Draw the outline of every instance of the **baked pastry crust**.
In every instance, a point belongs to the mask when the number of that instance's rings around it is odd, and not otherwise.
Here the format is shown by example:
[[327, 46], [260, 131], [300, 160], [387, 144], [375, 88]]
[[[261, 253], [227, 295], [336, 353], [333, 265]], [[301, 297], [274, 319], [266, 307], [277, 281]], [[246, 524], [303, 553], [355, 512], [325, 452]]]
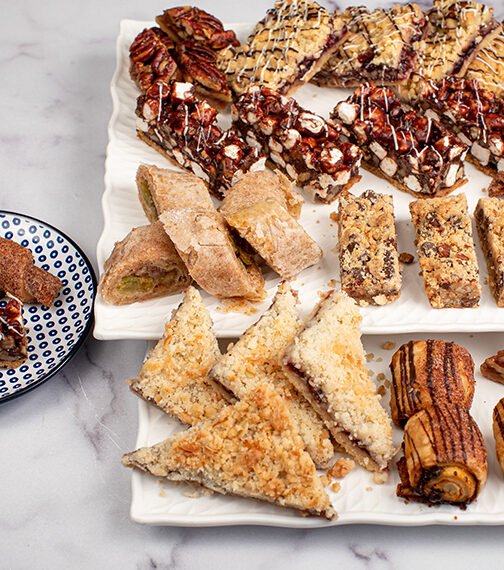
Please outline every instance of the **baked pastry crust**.
[[193, 287], [189, 287], [186, 291], [182, 302], [166, 324], [163, 336], [149, 354], [136, 378], [128, 381], [131, 391], [146, 401], [175, 416], [183, 423], [192, 425], [212, 417], [223, 409], [227, 404], [228, 395], [207, 376], [210, 369], [215, 363], [220, 355], [218, 344], [212, 329], [212, 321], [198, 291]]
[[0, 308], [0, 368], [16, 368], [22, 365], [28, 359], [26, 329], [24, 328], [23, 315], [23, 304], [15, 297], [8, 294], [6, 304]]
[[294, 388], [281, 364], [281, 359], [285, 350], [302, 326], [296, 306], [298, 301], [296, 294], [287, 283], [283, 282], [279, 286], [272, 304], [256, 323], [249, 328], [216, 363], [210, 371], [210, 376], [231, 393], [240, 399], [253, 392], [261, 383], [270, 382], [277, 393], [283, 397], [292, 419], [293, 424], [303, 440], [305, 448], [317, 466], [326, 468], [333, 457], [334, 451], [328, 430], [322, 420], [304, 397]]
[[480, 367], [481, 374], [486, 378], [498, 383], [504, 384], [504, 350], [500, 350], [496, 355], [486, 358]]
[[491, 91], [500, 97], [504, 95], [504, 28], [501, 23], [498, 35], [493, 35], [489, 41], [485, 42], [485, 46], [480, 49], [470, 63], [464, 76], [470, 80], [476, 80], [482, 87]]
[[423, 38], [427, 21], [421, 9], [415, 4], [400, 5], [398, 4], [389, 9], [380, 8], [370, 12], [365, 6], [350, 7], [343, 11], [341, 15], [349, 31], [343, 41], [318, 73], [313, 77], [312, 82], [320, 86], [330, 86], [353, 87], [367, 81], [375, 82], [381, 85], [386, 85], [408, 79], [412, 71], [418, 67], [418, 57], [414, 47], [415, 43]]
[[399, 348], [392, 357], [390, 366], [392, 377], [391, 398], [390, 403], [392, 419], [398, 427], [403, 427], [409, 418], [420, 409], [426, 406], [435, 405], [443, 403], [459, 403], [470, 409], [473, 399], [475, 383], [474, 376], [474, 363], [468, 351], [455, 343], [442, 340], [427, 340], [425, 341], [410, 341]]
[[482, 435], [476, 423], [463, 405], [445, 403], [424, 408], [410, 418], [405, 426], [403, 447], [405, 456], [398, 463], [401, 482], [397, 488], [397, 495], [405, 499], [432, 504], [445, 503], [457, 505], [463, 508], [475, 500], [485, 484], [487, 476], [487, 453]]
[[156, 221], [150, 224], [132, 229], [124, 239], [116, 243], [112, 252], [104, 264], [104, 271], [100, 280], [101, 293], [104, 300], [109, 303], [117, 305], [124, 305], [179, 293], [189, 286], [192, 280], [182, 260], [160, 222]]
[[261, 384], [253, 393], [234, 405], [225, 408], [213, 418], [151, 447], [145, 447], [124, 455], [121, 462], [126, 466], [137, 468], [156, 476], [170, 480], [197, 483], [219, 493], [236, 495], [271, 502], [281, 506], [299, 509], [304, 513], [334, 520], [336, 515], [310, 457], [304, 450], [303, 442], [294, 427], [284, 401], [269, 384]]
[[504, 473], [504, 398], [501, 398], [495, 407], [493, 411], [493, 433], [495, 438], [496, 446], [496, 453], [499, 464]]

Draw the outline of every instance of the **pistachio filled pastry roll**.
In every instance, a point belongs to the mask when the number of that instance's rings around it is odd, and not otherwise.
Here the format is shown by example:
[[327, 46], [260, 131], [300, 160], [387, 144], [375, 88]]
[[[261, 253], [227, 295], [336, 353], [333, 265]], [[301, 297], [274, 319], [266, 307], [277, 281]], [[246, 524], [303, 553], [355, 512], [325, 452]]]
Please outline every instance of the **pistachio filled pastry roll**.
[[468, 351], [455, 343], [442, 340], [427, 340], [425, 341], [411, 341], [401, 346], [392, 357], [390, 367], [392, 375], [391, 402], [390, 402], [392, 419], [397, 426], [402, 427], [414, 413], [425, 406], [440, 404], [445, 402], [460, 403], [469, 409], [472, 403], [474, 391], [474, 363]]
[[501, 398], [495, 407], [493, 411], [493, 431], [496, 443], [496, 452], [498, 461], [501, 468], [504, 473], [504, 398]]
[[468, 504], [474, 501], [485, 484], [487, 476], [487, 453], [482, 435], [476, 423], [462, 404], [444, 404], [426, 407], [419, 411], [409, 419], [405, 427], [403, 444], [404, 456], [397, 462], [401, 481], [397, 488], [397, 495], [405, 499], [432, 504], [445, 503], [457, 505], [463, 508]]
[[123, 240], [116, 243], [110, 257], [104, 262], [104, 270], [100, 282], [102, 295], [105, 301], [112, 304], [121, 305], [179, 293], [191, 284], [192, 280], [183, 262], [165, 231], [161, 222], [156, 222], [149, 225], [134, 228]]
[[147, 218], [152, 222], [156, 221], [162, 212], [174, 209], [197, 208], [204, 210], [214, 210], [214, 206], [207, 187], [203, 181], [191, 173], [159, 168], [153, 165], [140, 165], [137, 171], [136, 180], [139, 199]]

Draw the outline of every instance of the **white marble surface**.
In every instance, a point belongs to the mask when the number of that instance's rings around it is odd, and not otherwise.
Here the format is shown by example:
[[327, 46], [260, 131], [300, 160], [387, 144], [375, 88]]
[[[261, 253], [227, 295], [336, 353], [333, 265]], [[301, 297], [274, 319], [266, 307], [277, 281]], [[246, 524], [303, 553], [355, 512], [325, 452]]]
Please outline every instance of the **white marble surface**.
[[[405, 528], [354, 526], [312, 531], [254, 528], [193, 529], [146, 527], [129, 521], [130, 473], [119, 464], [121, 454], [134, 446], [137, 424], [137, 403], [123, 381], [136, 374], [145, 353], [144, 341], [99, 342], [89, 338], [83, 349], [61, 374], [25, 396], [0, 406], [0, 567], [17, 569], [72, 568], [197, 568], [201, 567], [294, 568], [323, 566], [347, 568], [449, 567], [500, 568], [504, 550], [501, 527], [460, 528], [446, 527]], [[108, 88], [115, 64], [114, 46], [120, 18], [148, 20], [168, 6], [161, 2], [68, 2], [27, 0], [15, 3], [2, 2], [0, 23], [2, 124], [0, 134], [0, 208], [35, 216], [56, 226], [76, 240], [94, 262], [96, 242], [103, 226], [100, 205], [107, 134], [106, 127], [112, 109]], [[250, 2], [200, 0], [198, 5], [226, 21], [259, 20], [270, 3], [266, 0]], [[504, 18], [502, 0], [493, 0], [500, 10], [499, 18]]]

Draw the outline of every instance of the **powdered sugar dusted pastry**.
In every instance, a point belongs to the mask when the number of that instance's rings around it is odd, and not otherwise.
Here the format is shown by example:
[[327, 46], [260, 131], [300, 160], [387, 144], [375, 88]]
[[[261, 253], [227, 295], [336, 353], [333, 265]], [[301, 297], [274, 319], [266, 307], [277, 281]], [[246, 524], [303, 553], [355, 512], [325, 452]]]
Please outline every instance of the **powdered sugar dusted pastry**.
[[346, 32], [346, 27], [339, 16], [330, 14], [327, 10], [311, 0], [278, 0], [262, 21], [258, 23], [248, 39], [247, 44], [238, 48], [228, 48], [219, 54], [218, 65], [228, 76], [232, 88], [237, 94], [241, 94], [252, 84], [265, 85], [283, 94], [291, 94], [309, 80], [318, 71], [333, 52]]
[[151, 224], [135, 228], [122, 240], [116, 243], [111, 254], [104, 264], [104, 271], [100, 280], [101, 292], [105, 301], [112, 304], [121, 305], [179, 293], [191, 283], [191, 278], [182, 260], [178, 254], [172, 242], [164, 230], [163, 225], [158, 221]]
[[392, 429], [391, 420], [381, 405], [374, 385], [365, 366], [365, 355], [361, 340], [360, 329], [361, 318], [356, 303], [343, 292], [333, 291], [321, 302], [303, 328], [286, 351], [284, 362], [290, 378], [294, 385], [310, 402], [327, 424], [335, 440], [362, 465], [368, 470], [379, 471], [386, 469], [394, 453], [392, 442]]
[[163, 336], [149, 354], [136, 378], [128, 381], [132, 392], [166, 412], [174, 415], [182, 422], [192, 425], [212, 417], [224, 408], [227, 402], [218, 386], [206, 375], [220, 355], [216, 338], [212, 330], [212, 321], [198, 291], [193, 287], [189, 287], [185, 293], [183, 301], [166, 324]]
[[299, 509], [304, 513], [334, 519], [336, 515], [310, 457], [304, 450], [303, 442], [296, 431], [284, 401], [269, 384], [261, 384], [250, 396], [231, 406], [225, 408], [212, 418], [151, 447], [145, 447], [124, 455], [122, 461], [125, 466], [137, 468], [153, 475], [171, 480], [197, 483], [222, 494], [231, 494], [271, 502], [281, 506]]
[[318, 73], [311, 80], [321, 86], [339, 86], [346, 87], [357, 86], [366, 81], [370, 81], [383, 85], [405, 80], [418, 65], [418, 58], [414, 44], [424, 36], [427, 21], [421, 9], [415, 4], [398, 5], [388, 9], [379, 8], [370, 12], [365, 6], [348, 7], [341, 15], [349, 31], [343, 41]]

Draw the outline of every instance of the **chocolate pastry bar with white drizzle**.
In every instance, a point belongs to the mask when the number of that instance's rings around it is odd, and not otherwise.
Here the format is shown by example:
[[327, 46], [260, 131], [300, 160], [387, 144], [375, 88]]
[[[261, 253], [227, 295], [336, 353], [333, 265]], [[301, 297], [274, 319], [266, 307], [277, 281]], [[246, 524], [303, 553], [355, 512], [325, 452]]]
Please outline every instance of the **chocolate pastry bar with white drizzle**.
[[281, 169], [313, 198], [317, 198], [328, 203], [334, 200], [341, 191], [349, 188], [360, 179], [359, 172], [361, 153], [358, 147], [348, 142], [340, 142], [341, 128], [333, 123], [304, 109], [292, 98], [288, 98], [269, 88], [262, 86], [252, 86], [232, 104], [233, 126], [240, 132], [247, 142], [261, 150], [277, 168]]
[[422, 95], [421, 104], [426, 111], [426, 115], [440, 121], [450, 130], [456, 133], [458, 137], [470, 147], [467, 157], [481, 170], [490, 175], [494, 175], [498, 171], [504, 171], [504, 101], [488, 90], [481, 87], [477, 81], [458, 78], [451, 76], [436, 82], [429, 82]]
[[363, 156], [363, 164], [368, 170], [392, 183], [398, 188], [419, 197], [440, 196], [447, 194], [466, 182], [463, 163], [467, 150], [467, 146], [438, 122], [418, 114], [409, 107], [401, 103], [390, 89], [367, 83], [361, 86], [345, 101], [338, 103], [331, 114], [331, 118], [342, 125], [344, 138], [360, 146]]
[[210, 105], [196, 96], [193, 85], [189, 83], [172, 82], [155, 96], [141, 95], [137, 101], [136, 113], [139, 118], [137, 125], [137, 133], [140, 138], [176, 164], [190, 171], [207, 182], [212, 193], [218, 197], [222, 197], [226, 189], [231, 187], [246, 171], [263, 169], [265, 161], [256, 148], [250, 146], [232, 129], [224, 131], [217, 125], [217, 111]]
[[241, 94], [252, 84], [265, 85], [283, 94], [291, 94], [305, 83], [309, 81], [333, 53], [346, 33], [346, 27], [339, 15], [331, 15], [329, 11], [310, 0], [278, 0], [273, 7], [255, 27], [248, 39], [247, 44], [237, 48], [230, 47], [220, 52], [218, 59], [219, 68], [227, 74], [232, 88], [237, 94]]
[[500, 33], [496, 36], [479, 51], [469, 65], [465, 74], [465, 78], [469, 80], [477, 80], [482, 87], [493, 92], [498, 96], [504, 96], [504, 28], [501, 23]]
[[23, 306], [19, 299], [11, 295], [7, 294], [7, 301], [5, 305], [0, 307], [0, 367], [11, 368], [18, 368], [28, 357], [26, 332], [23, 322]]
[[478, 305], [481, 292], [478, 266], [472, 232], [472, 226], [465, 195], [459, 195], [440, 198], [422, 199], [412, 202], [409, 207], [415, 230], [419, 262], [423, 275], [426, 293], [432, 308], [459, 308], [474, 307]]
[[370, 12], [365, 6], [349, 7], [341, 14], [347, 26], [349, 32], [337, 49], [318, 73], [313, 77], [312, 82], [320, 86], [335, 86], [348, 87], [357, 86], [366, 80], [384, 85], [408, 79], [412, 71], [418, 67], [418, 57], [414, 43], [423, 38], [427, 21], [421, 9], [415, 4], [396, 5], [389, 9], [377, 9]]
[[500, 31], [499, 23], [493, 18], [493, 9], [477, 2], [465, 0], [434, 0], [432, 9], [426, 14], [428, 21], [427, 33], [419, 48], [420, 64], [418, 71], [413, 72], [407, 82], [398, 84], [395, 88], [400, 97], [409, 102], [417, 102], [420, 98], [426, 81], [436, 81], [450, 75], [463, 76], [471, 62], [479, 50], [490, 44]]

